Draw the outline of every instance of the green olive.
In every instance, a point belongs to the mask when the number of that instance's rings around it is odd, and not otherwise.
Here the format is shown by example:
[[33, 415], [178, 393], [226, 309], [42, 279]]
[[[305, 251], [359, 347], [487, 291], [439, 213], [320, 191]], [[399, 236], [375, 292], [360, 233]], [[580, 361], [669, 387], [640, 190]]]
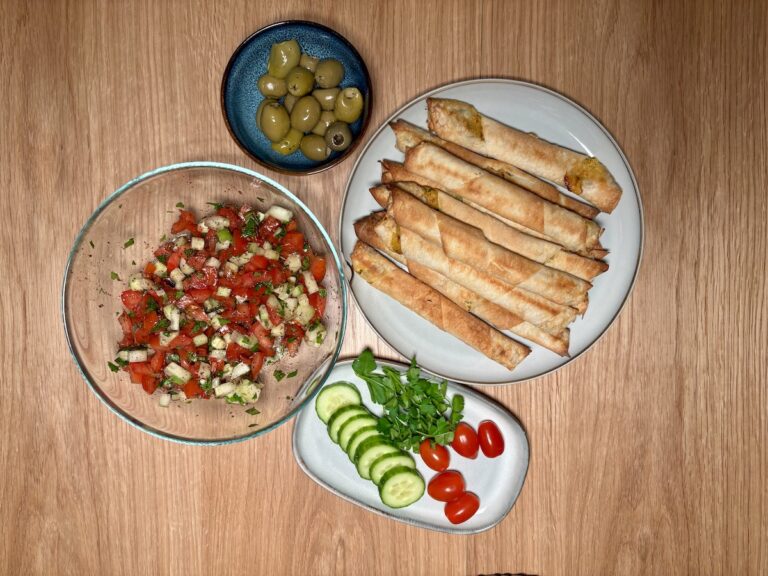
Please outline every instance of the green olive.
[[304, 68], [314, 73], [318, 65], [319, 59], [311, 56], [307, 54], [302, 53], [300, 59], [299, 65]]
[[283, 155], [289, 155], [295, 152], [299, 147], [303, 134], [299, 131], [293, 128], [291, 128], [285, 137], [278, 142], [272, 143], [272, 149]]
[[354, 87], [342, 89], [337, 98], [334, 110], [338, 119], [351, 124], [359, 118], [363, 109], [364, 100], [360, 91]]
[[322, 109], [329, 111], [334, 109], [337, 97], [340, 91], [340, 88], [329, 88], [325, 89], [317, 89], [312, 92], [312, 95], [317, 99], [320, 104]]
[[290, 119], [291, 126], [305, 133], [312, 130], [319, 120], [321, 111], [320, 106], [316, 99], [310, 95], [300, 98], [295, 104], [291, 112]]
[[259, 105], [257, 109], [256, 116], [256, 124], [261, 130], [261, 115], [264, 108], [267, 104], [272, 103], [276, 103], [278, 100], [270, 98], [265, 98]]
[[336, 120], [335, 114], [331, 111], [323, 111], [318, 122], [312, 130], [312, 133], [320, 136], [324, 136], [328, 127], [332, 125]]
[[259, 126], [267, 138], [273, 142], [277, 142], [284, 138], [288, 133], [291, 126], [289, 116], [287, 110], [278, 102], [274, 101], [266, 104], [261, 111]]
[[348, 124], [340, 121], [336, 121], [328, 127], [325, 133], [324, 138], [327, 146], [333, 151], [342, 151], [348, 148], [352, 140], [352, 136]]
[[269, 97], [279, 98], [283, 96], [287, 93], [287, 88], [286, 81], [283, 79], [275, 78], [268, 75], [262, 75], [258, 81], [258, 89], [264, 96]]
[[298, 42], [292, 39], [284, 42], [278, 43], [272, 45], [268, 62], [268, 74], [276, 78], [281, 79], [285, 78], [292, 69], [298, 65], [301, 55], [301, 51]]
[[289, 93], [297, 97], [303, 96], [311, 92], [314, 85], [314, 75], [308, 70], [300, 66], [296, 66], [289, 74], [287, 78], [287, 89]]
[[324, 59], [319, 62], [315, 71], [315, 81], [320, 88], [333, 88], [340, 84], [344, 77], [345, 73], [344, 67], [338, 60], [332, 59]]
[[331, 152], [327, 147], [325, 141], [320, 135], [310, 134], [305, 136], [301, 139], [300, 148], [302, 153], [311, 160], [320, 161], [325, 160]]
[[283, 104], [289, 113], [291, 112], [295, 104], [298, 99], [297, 97], [289, 93], [285, 97], [283, 101]]

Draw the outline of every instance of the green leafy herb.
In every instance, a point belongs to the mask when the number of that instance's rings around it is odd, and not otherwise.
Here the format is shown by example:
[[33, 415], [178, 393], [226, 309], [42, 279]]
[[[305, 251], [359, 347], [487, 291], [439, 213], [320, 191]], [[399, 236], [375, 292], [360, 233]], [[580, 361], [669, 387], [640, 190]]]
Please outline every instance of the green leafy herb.
[[254, 407], [248, 408], [250, 409], [245, 410], [246, 413], [253, 416], [260, 414], [260, 411]]
[[308, 256], [304, 256], [301, 261], [301, 269], [305, 271], [309, 269], [310, 265], [310, 260]]
[[207, 323], [203, 321], [195, 321], [195, 322], [192, 329], [192, 333], [194, 334], [203, 330], [207, 328]]
[[129, 247], [133, 245], [134, 243], [134, 238], [130, 238], [123, 244], [124, 249]]
[[320, 297], [325, 298], [327, 297], [327, 291], [325, 288], [321, 288], [320, 287], [319, 292]]
[[119, 366], [111, 362], [107, 362], [108, 366], [111, 371], [115, 373], [119, 371]]
[[175, 292], [175, 297], [177, 300], [183, 297], [185, 293], [183, 291], [179, 290]]
[[273, 373], [273, 374], [275, 378], [278, 382], [285, 378], [286, 374], [282, 371], [278, 369], [276, 369]]
[[[281, 226], [274, 234], [275, 239], [276, 238], [281, 238], [285, 236], [286, 234], [286, 230], [285, 226]], [[275, 249], [279, 251], [282, 247], [283, 246], [279, 246]]]
[[169, 362], [175, 362], [179, 363], [180, 359], [179, 355], [175, 353], [171, 353], [167, 354], [166, 359]]
[[371, 351], [366, 348], [353, 363], [353, 369], [356, 375], [367, 383], [373, 401], [384, 406], [385, 413], [378, 423], [378, 428], [381, 433], [402, 449], [416, 451], [423, 440], [428, 439], [435, 443], [443, 445], [449, 444], [453, 439], [456, 424], [461, 421], [464, 402], [463, 396], [455, 395], [449, 403], [446, 395], [447, 389], [447, 381], [436, 382], [421, 377], [419, 368], [414, 358], [405, 374], [405, 383], [401, 371], [383, 365], [380, 372], [376, 371], [378, 367]]
[[235, 393], [231, 395], [226, 397], [225, 398], [226, 402], [230, 404], [237, 404], [244, 405], [246, 402], [237, 394]]
[[95, 247], [95, 245], [93, 241], [91, 240], [89, 240], [89, 243], [92, 249], [96, 248]]
[[296, 337], [290, 336], [292, 337], [288, 337], [286, 340], [287, 343], [291, 343], [295, 341], [296, 341]]
[[206, 204], [210, 205], [217, 211], [223, 207], [223, 204], [214, 202], [207, 202]]
[[164, 234], [163, 235], [160, 239], [161, 242], [165, 242], [167, 238], [167, 236], [168, 235]]
[[119, 358], [115, 358], [114, 362], [121, 367], [124, 367], [128, 365], [130, 363], [126, 360], [124, 360], [118, 357]]
[[178, 202], [176, 205], [176, 207], [181, 209], [185, 208], [185, 206], [183, 202]]
[[116, 272], [112, 271], [110, 274], [111, 279], [114, 280], [120, 281], [121, 280], [119, 276]]
[[158, 261], [164, 264], [167, 262], [168, 258], [168, 257], [164, 255], [160, 255], [156, 257]]
[[184, 250], [185, 257], [189, 258], [190, 257], [195, 254], [195, 250], [191, 249], [192, 248], [188, 248]]
[[294, 370], [286, 375], [287, 378], [292, 378], [296, 376], [298, 372], [296, 371], [298, 370]]
[[169, 320], [165, 318], [161, 318], [161, 319], [157, 321], [153, 327], [152, 326], [151, 332], [156, 332], [161, 331], [168, 327], [170, 325], [170, 321]]
[[257, 220], [254, 213], [249, 214], [245, 223], [241, 230], [242, 237], [251, 237], [255, 236], [257, 232], [258, 224]]
[[157, 303], [154, 299], [155, 298], [148, 298], [145, 307], [147, 312], [159, 309], [159, 305]]

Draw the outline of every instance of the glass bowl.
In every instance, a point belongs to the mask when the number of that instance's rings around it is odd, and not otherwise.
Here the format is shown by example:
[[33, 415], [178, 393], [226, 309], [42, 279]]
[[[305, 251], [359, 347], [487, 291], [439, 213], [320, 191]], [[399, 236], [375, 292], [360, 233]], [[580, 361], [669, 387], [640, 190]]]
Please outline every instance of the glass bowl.
[[[189, 444], [220, 444], [236, 442], [264, 434], [290, 419], [313, 397], [332, 369], [340, 351], [346, 324], [346, 291], [342, 267], [337, 253], [326, 231], [302, 201], [278, 183], [253, 171], [232, 165], [208, 162], [193, 162], [171, 165], [148, 172], [120, 187], [100, 205], [81, 230], [69, 255], [62, 288], [62, 310], [65, 333], [71, 353], [85, 381], [97, 396], [116, 414], [139, 429], [158, 437]], [[208, 202], [218, 203], [249, 204], [264, 211], [274, 203], [291, 210], [314, 251], [326, 256], [327, 268], [324, 284], [327, 291], [327, 303], [323, 321], [327, 328], [327, 337], [320, 348], [303, 344], [295, 357], [285, 357], [277, 363], [263, 368], [259, 378], [264, 384], [255, 415], [247, 413], [245, 407], [214, 399], [171, 402], [169, 407], [159, 406], [159, 394], [147, 395], [139, 385], [133, 385], [125, 371], [113, 373], [107, 364], [116, 357], [121, 331], [116, 317], [122, 310], [119, 294], [127, 288], [127, 278], [140, 270], [177, 218], [179, 202], [199, 217], [213, 210]], [[277, 369], [287, 374], [297, 371], [296, 377], [276, 379], [273, 372]]]

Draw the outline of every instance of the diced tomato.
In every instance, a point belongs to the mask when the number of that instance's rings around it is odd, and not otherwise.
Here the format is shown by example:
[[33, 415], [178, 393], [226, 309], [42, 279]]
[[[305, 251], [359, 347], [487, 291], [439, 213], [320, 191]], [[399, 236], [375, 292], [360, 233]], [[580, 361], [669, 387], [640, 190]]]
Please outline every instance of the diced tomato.
[[183, 390], [187, 398], [192, 398], [204, 395], [204, 392], [196, 379], [192, 379], [184, 385]]
[[273, 348], [274, 342], [267, 329], [263, 327], [258, 320], [252, 323], [250, 333], [256, 337], [259, 345], [259, 351], [268, 356], [273, 356], [274, 352]]
[[153, 372], [157, 373], [162, 371], [165, 363], [165, 352], [157, 351], [152, 357], [149, 362]]
[[[217, 259], [223, 264], [225, 262], [231, 257], [235, 255], [232, 247], [220, 250], [216, 255]], [[226, 269], [223, 270], [226, 272]]]
[[210, 362], [212, 372], [220, 372], [223, 368], [225, 361], [214, 358], [210, 358], [209, 356], [209, 364]]
[[144, 300], [144, 295], [141, 291], [127, 290], [121, 293], [121, 300], [125, 308], [135, 314], [140, 314], [144, 312], [143, 308]]
[[180, 250], [171, 254], [168, 258], [166, 265], [169, 273], [178, 268], [182, 256]]
[[186, 346], [190, 346], [192, 343], [192, 338], [185, 334], [180, 334], [169, 342], [169, 348], [181, 348]]
[[156, 270], [156, 266], [154, 262], [148, 262], [145, 267], [144, 270], [144, 276], [146, 277], [150, 277], [154, 274]]
[[134, 337], [137, 343], [143, 344], [147, 343], [151, 335], [153, 329], [157, 323], [159, 318], [157, 313], [155, 311], [151, 311], [146, 314], [142, 320], [141, 326], [134, 333]]
[[192, 212], [185, 210], [180, 211], [179, 219], [172, 225], [171, 230], [172, 234], [177, 234], [183, 231], [188, 231], [191, 233], [195, 233], [197, 229], [196, 220]]
[[280, 315], [277, 310], [268, 305], [266, 307], [271, 324], [276, 326], [282, 323], [284, 319]]
[[208, 299], [213, 295], [214, 291], [210, 288], [191, 288], [186, 293], [195, 303], [200, 304], [204, 303]]
[[159, 335], [155, 334], [149, 338], [147, 342], [149, 346], [157, 352], [164, 352], [170, 350], [170, 348], [161, 344], [160, 341]]
[[326, 270], [326, 262], [324, 258], [319, 256], [310, 256], [310, 267], [309, 269], [312, 275], [317, 282], [321, 282], [325, 276]]
[[269, 270], [270, 281], [271, 281], [273, 286], [277, 286], [286, 282], [288, 278], [291, 274], [288, 270], [281, 267], [275, 267]]
[[232, 290], [232, 296], [246, 299], [247, 300], [253, 300], [258, 298], [256, 289], [249, 287], [242, 286], [238, 285], [239, 286]]
[[150, 395], [154, 393], [158, 386], [158, 379], [153, 376], [149, 375], [145, 375], [141, 377], [141, 384], [143, 389], [146, 393]]
[[201, 270], [205, 264], [207, 260], [207, 254], [203, 251], [197, 251], [193, 254], [187, 258], [187, 262], [190, 266], [196, 270]]
[[193, 306], [188, 306], [185, 310], [186, 315], [190, 318], [196, 322], [208, 322], [208, 317], [204, 311], [200, 307], [192, 305]]
[[286, 345], [286, 349], [291, 356], [295, 355], [298, 350], [305, 332], [298, 324], [292, 323], [286, 323], [284, 339]]
[[201, 271], [197, 271], [191, 276], [185, 279], [183, 283], [185, 290], [194, 289], [203, 289], [215, 286], [217, 283], [218, 278], [216, 270], [209, 266], [204, 266]]
[[225, 217], [229, 220], [229, 228], [235, 228], [240, 226], [240, 220], [238, 214], [230, 207], [225, 206], [217, 209], [217, 215]]
[[175, 249], [174, 243], [170, 242], [166, 242], [159, 247], [155, 250], [154, 255], [159, 258], [163, 257], [167, 258], [171, 256]]
[[226, 353], [226, 358], [231, 361], [238, 360], [242, 357], [250, 354], [249, 350], [233, 342], [227, 346]]
[[310, 305], [315, 309], [316, 313], [316, 317], [321, 318], [323, 317], [326, 306], [326, 298], [322, 296], [320, 292], [316, 292], [309, 295], [308, 298]]
[[118, 316], [118, 320], [121, 326], [124, 336], [132, 336], [132, 322], [130, 318], [124, 311]]
[[210, 253], [214, 253], [216, 244], [218, 239], [217, 236], [216, 231], [210, 230], [206, 233], [205, 240], [205, 247], [206, 251]]
[[136, 362], [134, 363], [129, 363], [127, 367], [129, 372], [131, 376], [131, 381], [135, 383], [141, 383], [141, 376], [152, 376], [154, 372], [149, 362]]
[[213, 298], [220, 303], [224, 310], [232, 310], [235, 306], [235, 302], [234, 298], [230, 297], [226, 297], [215, 295], [214, 294]]
[[235, 255], [240, 255], [247, 251], [248, 245], [248, 240], [242, 236], [241, 230], [237, 229], [233, 233], [232, 248]]
[[292, 218], [285, 226], [286, 232], [290, 232], [294, 231], [298, 229], [298, 224], [296, 220]]
[[251, 376], [254, 380], [257, 377], [262, 368], [264, 363], [265, 355], [261, 352], [257, 352], [252, 355], [250, 360]]
[[266, 257], [262, 255], [256, 254], [244, 265], [243, 269], [248, 272], [253, 272], [259, 270], [263, 270], [267, 268], [269, 261]]
[[281, 225], [280, 221], [271, 216], [267, 216], [259, 225], [258, 236], [262, 241], [266, 240], [273, 244], [276, 243], [276, 239], [274, 235], [279, 229]]
[[286, 233], [281, 242], [282, 248], [283, 246], [282, 254], [289, 254], [301, 252], [303, 251], [304, 243], [304, 235], [298, 231], [285, 232]]

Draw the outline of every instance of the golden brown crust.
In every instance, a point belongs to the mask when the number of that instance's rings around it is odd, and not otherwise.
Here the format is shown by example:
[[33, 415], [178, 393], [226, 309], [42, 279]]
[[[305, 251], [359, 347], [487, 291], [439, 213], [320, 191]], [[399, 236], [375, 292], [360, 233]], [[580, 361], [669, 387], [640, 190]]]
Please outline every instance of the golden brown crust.
[[424, 142], [406, 152], [405, 169], [437, 183], [437, 187], [483, 207], [492, 212], [555, 240], [569, 250], [584, 253], [599, 244], [599, 237], [602, 231], [596, 223], [560, 206], [551, 203], [528, 191], [489, 173], [460, 159], [435, 145]]
[[488, 300], [507, 309], [529, 322], [554, 335], [558, 334], [574, 320], [577, 312], [574, 308], [556, 303], [537, 294], [511, 286], [502, 280], [464, 263], [447, 257], [441, 249], [409, 229], [398, 226], [391, 218], [386, 218], [375, 225], [375, 230], [386, 246], [400, 248], [392, 250], [403, 255], [407, 262], [416, 262], [437, 272]]
[[465, 161], [482, 168], [504, 179], [528, 190], [549, 201], [564, 207], [586, 218], [592, 219], [599, 213], [598, 209], [559, 192], [555, 187], [505, 162], [483, 156], [454, 143], [443, 139], [403, 120], [398, 120], [389, 124], [396, 137], [398, 149], [404, 153], [424, 141], [429, 142], [444, 149]]
[[586, 308], [586, 296], [591, 284], [572, 275], [548, 267], [488, 241], [480, 230], [443, 213], [436, 211], [404, 191], [394, 187], [390, 191], [388, 214], [401, 226], [411, 230], [440, 247], [447, 256], [502, 279], [510, 285], [533, 292], [560, 304], [572, 306], [582, 313]]
[[598, 160], [546, 141], [533, 134], [522, 132], [498, 122], [481, 114], [471, 105], [457, 100], [428, 98], [428, 127], [440, 137], [469, 149], [476, 153], [505, 162], [540, 177], [565, 186], [570, 190], [586, 199], [602, 211], [611, 212], [620, 200], [621, 190], [607, 169]]
[[399, 268], [366, 244], [358, 241], [351, 255], [354, 271], [370, 284], [421, 316], [442, 330], [446, 331], [510, 370], [514, 369], [531, 351], [528, 347], [512, 339], [468, 313], [440, 293]]

